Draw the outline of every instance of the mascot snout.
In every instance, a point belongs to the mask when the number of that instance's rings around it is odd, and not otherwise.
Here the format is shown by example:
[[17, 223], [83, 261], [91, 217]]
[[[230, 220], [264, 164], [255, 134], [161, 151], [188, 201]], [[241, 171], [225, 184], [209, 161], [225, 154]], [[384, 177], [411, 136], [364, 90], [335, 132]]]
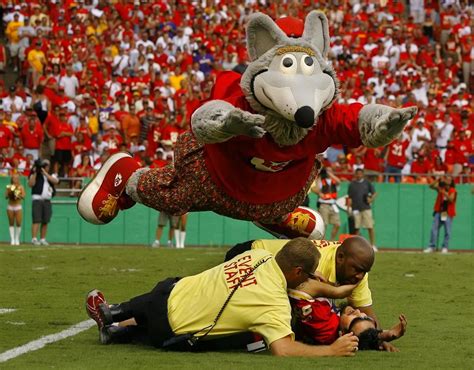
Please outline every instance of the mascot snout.
[[294, 117], [296, 123], [299, 127], [303, 128], [307, 128], [311, 127], [314, 123], [315, 119], [315, 113], [313, 109], [308, 106], [304, 106], [296, 110]]

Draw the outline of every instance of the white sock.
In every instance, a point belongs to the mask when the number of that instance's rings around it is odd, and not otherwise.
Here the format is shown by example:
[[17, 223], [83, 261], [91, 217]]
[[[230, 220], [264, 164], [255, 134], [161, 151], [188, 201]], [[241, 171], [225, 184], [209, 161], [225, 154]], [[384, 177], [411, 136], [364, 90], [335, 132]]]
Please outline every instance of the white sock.
[[9, 226], [9, 231], [10, 235], [11, 243], [14, 243], [15, 241], [15, 235], [14, 226]]
[[184, 248], [186, 236], [186, 231], [180, 231], [180, 243], [181, 241], [180, 247], [183, 248]]
[[21, 226], [16, 226], [15, 235], [15, 241], [18, 246], [20, 244], [19, 239], [20, 241], [21, 230]]
[[176, 248], [180, 248], [180, 231], [177, 229], [174, 230], [174, 235], [176, 246]]

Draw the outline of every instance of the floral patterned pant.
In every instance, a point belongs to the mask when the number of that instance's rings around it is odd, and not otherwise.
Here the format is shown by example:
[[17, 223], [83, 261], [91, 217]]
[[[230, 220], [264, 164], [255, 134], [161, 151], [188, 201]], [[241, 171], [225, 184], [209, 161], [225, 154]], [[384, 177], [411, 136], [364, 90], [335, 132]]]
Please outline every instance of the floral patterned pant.
[[266, 204], [253, 204], [240, 201], [229, 196], [213, 182], [206, 167], [203, 150], [203, 145], [198, 143], [190, 132], [186, 132], [179, 137], [175, 149], [175, 164], [157, 169], [151, 169], [143, 173], [138, 180], [137, 193], [142, 203], [147, 206], [174, 215], [181, 215], [191, 211], [211, 211], [231, 218], [251, 221], [272, 222], [278, 222], [297, 207], [302, 204], [311, 185], [318, 173], [321, 166], [320, 162], [315, 157], [315, 163], [305, 187], [291, 197], [282, 201]]

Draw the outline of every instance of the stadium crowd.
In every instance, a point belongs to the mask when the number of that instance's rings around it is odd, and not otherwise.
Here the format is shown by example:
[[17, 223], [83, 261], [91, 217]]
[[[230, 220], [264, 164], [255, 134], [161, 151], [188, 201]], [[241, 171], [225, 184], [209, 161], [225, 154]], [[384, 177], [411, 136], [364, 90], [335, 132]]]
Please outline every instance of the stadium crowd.
[[[201, 1], [55, 0], [11, 1], [1, 0], [5, 46], [0, 46], [0, 69], [5, 73], [10, 66], [18, 76], [15, 85], [5, 86], [3, 78], [0, 84], [0, 175], [28, 175], [37, 157], [52, 159], [52, 171], [63, 177], [90, 177], [110, 154], [122, 150], [129, 150], [142, 165], [161, 167], [173, 162], [173, 145], [181, 133], [189, 128], [190, 115], [210, 93], [216, 74], [223, 70], [243, 70], [247, 59], [244, 24], [253, 11], [263, 11], [274, 18], [290, 15], [303, 18], [310, 10], [318, 8], [326, 12], [330, 22], [331, 48], [329, 57], [338, 74], [341, 91], [339, 103], [380, 103], [395, 106], [418, 105], [419, 112], [399, 139], [384, 148], [370, 149], [363, 147], [351, 150], [333, 146], [324, 155], [325, 164], [342, 180], [351, 180], [355, 169], [360, 168], [380, 181], [431, 182], [439, 175], [450, 173], [457, 183], [472, 183], [474, 110], [474, 45], [472, 35], [474, 24], [474, 8], [468, 1], [454, 0], [396, 1], [376, 0], [279, 2], [261, 1]], [[73, 185], [80, 188], [83, 182], [78, 181]]]

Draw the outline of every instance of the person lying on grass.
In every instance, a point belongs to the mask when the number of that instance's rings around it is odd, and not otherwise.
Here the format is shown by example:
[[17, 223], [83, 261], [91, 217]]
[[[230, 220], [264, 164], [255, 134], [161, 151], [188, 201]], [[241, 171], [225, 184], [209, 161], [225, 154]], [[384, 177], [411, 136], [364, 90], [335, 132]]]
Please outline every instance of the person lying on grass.
[[[295, 290], [289, 289], [290, 301], [294, 310], [298, 304], [305, 308], [308, 317], [302, 319], [299, 327], [293, 327], [297, 334], [307, 334], [302, 338], [312, 343], [327, 344], [332, 343], [337, 339], [339, 331], [339, 317], [327, 298], [346, 298], [349, 305], [361, 318], [365, 318], [366, 325], [372, 325], [380, 331], [380, 325], [372, 308], [372, 295], [369, 287], [368, 276], [375, 260], [375, 255], [372, 247], [362, 236], [352, 236], [341, 242], [322, 240], [312, 240], [313, 246], [321, 255], [316, 272], [320, 282], [313, 280], [308, 280]], [[262, 249], [275, 253], [289, 240], [253, 240], [235, 245], [227, 253], [225, 259], [228, 260], [245, 251]], [[388, 335], [371, 335], [380, 339], [380, 344], [385, 351], [397, 351], [397, 349], [387, 341]], [[301, 327], [305, 328], [302, 333], [298, 333]], [[372, 348], [377, 347], [373, 341]], [[308, 329], [313, 326], [313, 330]], [[318, 297], [315, 301], [314, 297]]]
[[[87, 297], [86, 308], [88, 315], [98, 323], [101, 342], [105, 344], [124, 341], [137, 341], [151, 344], [159, 348], [182, 351], [195, 351], [214, 348], [206, 347], [206, 341], [236, 334], [252, 332], [262, 336], [273, 355], [313, 357], [324, 356], [353, 356], [358, 348], [358, 338], [351, 333], [344, 334], [330, 345], [314, 346], [295, 341], [291, 325], [291, 308], [287, 293], [287, 288], [294, 289], [310, 278], [316, 278], [313, 273], [318, 265], [320, 254], [311, 241], [305, 238], [297, 238], [287, 242], [275, 255], [263, 249], [247, 251], [226, 262], [196, 275], [182, 278], [169, 278], [158, 283], [152, 291], [117, 305], [108, 305], [102, 293], [96, 290], [90, 292]], [[115, 326], [114, 323], [121, 323], [126, 326]]]
[[295, 289], [288, 289], [293, 316], [292, 326], [297, 339], [305, 343], [319, 345], [327, 345], [332, 343], [341, 335], [351, 332], [359, 338], [358, 350], [383, 350], [393, 352], [399, 350], [388, 342], [402, 337], [406, 331], [407, 321], [403, 314], [399, 315], [399, 322], [387, 331], [379, 329], [376, 321], [365, 313], [344, 302], [338, 310], [328, 298], [338, 299], [348, 297], [357, 284], [336, 287], [316, 280], [308, 280]]

